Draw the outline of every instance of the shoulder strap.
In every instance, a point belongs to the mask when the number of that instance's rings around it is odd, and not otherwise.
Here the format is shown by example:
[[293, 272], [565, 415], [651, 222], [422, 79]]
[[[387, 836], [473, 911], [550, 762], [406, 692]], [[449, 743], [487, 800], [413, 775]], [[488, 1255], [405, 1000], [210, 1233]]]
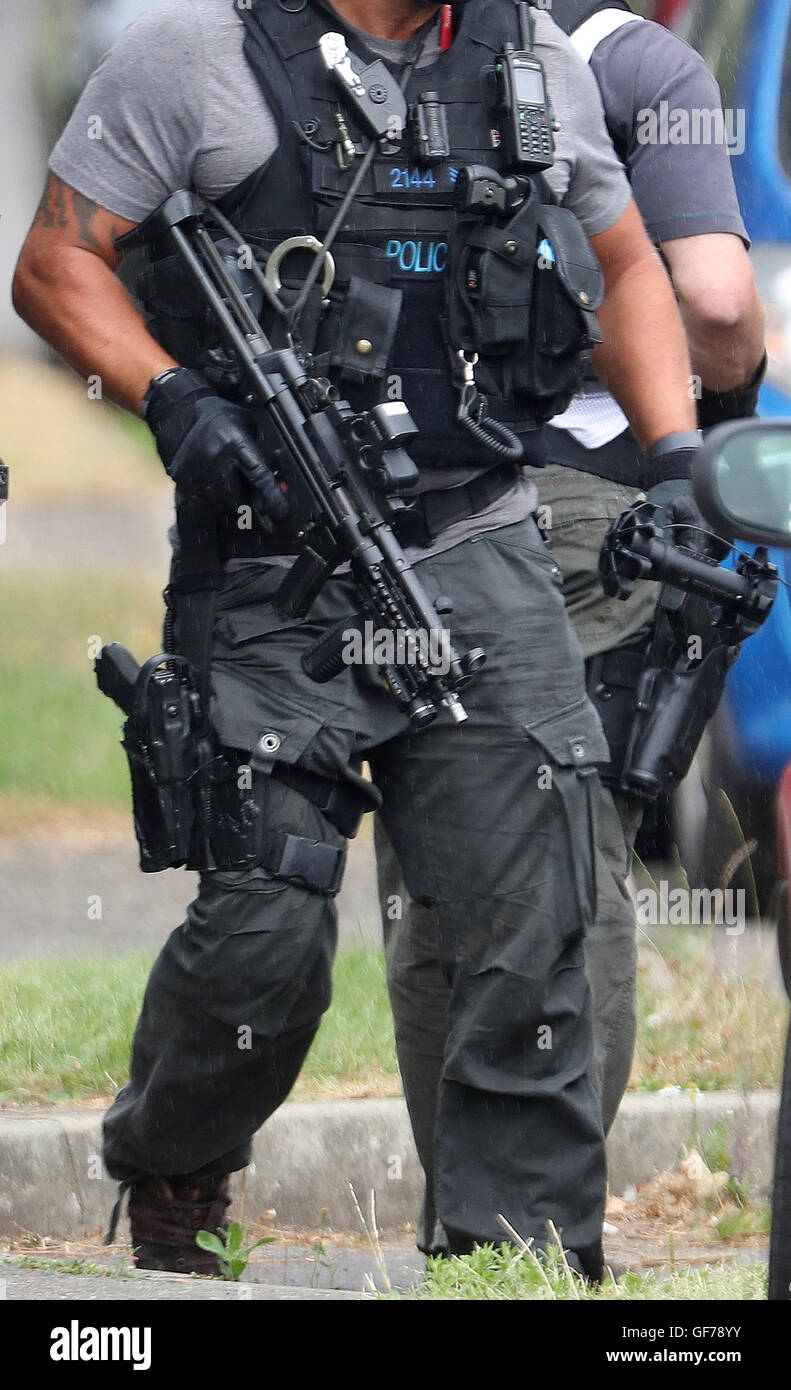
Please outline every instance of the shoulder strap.
[[619, 28], [626, 24], [643, 20], [641, 16], [617, 8], [607, 8], [598, 11], [592, 15], [570, 34], [570, 40], [584, 61], [589, 62], [595, 49], [601, 41]]
[[260, 85], [278, 126], [282, 129], [284, 111], [290, 95], [290, 88], [286, 74], [282, 70], [278, 61], [275, 45], [269, 40], [267, 27], [264, 21], [261, 0], [255, 0], [252, 6], [249, 0], [234, 0], [234, 7], [246, 28], [243, 49], [246, 57]]

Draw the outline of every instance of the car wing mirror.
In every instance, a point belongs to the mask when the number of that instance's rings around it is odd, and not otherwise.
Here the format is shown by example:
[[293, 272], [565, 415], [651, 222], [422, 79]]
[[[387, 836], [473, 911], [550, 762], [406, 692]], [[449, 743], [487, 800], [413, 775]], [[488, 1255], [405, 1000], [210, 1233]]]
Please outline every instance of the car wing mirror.
[[708, 431], [703, 447], [693, 463], [692, 480], [696, 499], [704, 515], [718, 533], [728, 539], [738, 538], [777, 546], [791, 547], [791, 421], [750, 419], [729, 422]]

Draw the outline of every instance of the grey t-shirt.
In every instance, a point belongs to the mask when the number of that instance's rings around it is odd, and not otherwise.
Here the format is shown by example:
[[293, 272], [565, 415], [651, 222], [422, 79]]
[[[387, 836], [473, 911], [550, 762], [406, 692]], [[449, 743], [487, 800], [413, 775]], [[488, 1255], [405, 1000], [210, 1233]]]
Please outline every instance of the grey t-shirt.
[[719, 86], [700, 55], [681, 39], [652, 21], [629, 22], [598, 43], [589, 62], [601, 92], [608, 125], [618, 148], [623, 151], [634, 197], [651, 238], [657, 243], [705, 233], [733, 233], [749, 245], [733, 181], [729, 151], [739, 154], [744, 112], [730, 112], [725, 120]]
[[[49, 166], [57, 176], [99, 205], [131, 221], [140, 222], [172, 192], [187, 186], [213, 200], [225, 195], [270, 158], [277, 146], [278, 128], [243, 52], [245, 27], [231, 0], [160, 0], [126, 30], [92, 75], [51, 157]], [[589, 69], [545, 11], [535, 11], [535, 48], [544, 65], [553, 112], [560, 127], [555, 136], [556, 159], [546, 178], [561, 201], [576, 214], [590, 237], [605, 231], [623, 215], [630, 198], [629, 186], [606, 131], [599, 90]], [[526, 517], [536, 506], [535, 488], [528, 482], [461, 527], [467, 533], [507, 524]], [[404, 61], [408, 43], [365, 36], [366, 45], [386, 59]], [[467, 468], [423, 476], [423, 485], [449, 487], [466, 481], [481, 469]], [[433, 63], [438, 51], [438, 22], [431, 18], [421, 63]], [[445, 548], [450, 531], [433, 548]]]
[[[272, 155], [278, 138], [275, 122], [243, 53], [244, 24], [230, 0], [160, 0], [126, 30], [92, 75], [51, 157], [51, 170], [80, 193], [126, 219], [140, 221], [174, 190], [190, 186], [214, 200], [229, 192]], [[612, 226], [625, 210], [631, 192], [607, 135], [599, 92], [591, 72], [544, 10], [535, 11], [536, 51], [544, 64], [553, 111], [561, 126], [556, 135], [556, 160], [547, 177], [558, 197], [576, 213], [590, 237]], [[404, 61], [406, 43], [365, 36], [367, 45], [384, 57]], [[432, 33], [422, 56], [425, 66], [437, 55], [436, 22], [431, 20]]]

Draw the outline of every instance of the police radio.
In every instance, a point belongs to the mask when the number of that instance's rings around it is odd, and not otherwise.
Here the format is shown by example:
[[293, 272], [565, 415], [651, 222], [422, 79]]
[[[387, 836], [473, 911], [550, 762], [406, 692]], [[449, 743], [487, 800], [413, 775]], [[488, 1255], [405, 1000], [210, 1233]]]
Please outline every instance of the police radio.
[[528, 49], [516, 50], [513, 44], [506, 42], [491, 71], [494, 89], [493, 107], [498, 117], [502, 154], [506, 169], [531, 174], [550, 168], [554, 161], [554, 144], [552, 136], [552, 117], [547, 97], [543, 66], [540, 60]]

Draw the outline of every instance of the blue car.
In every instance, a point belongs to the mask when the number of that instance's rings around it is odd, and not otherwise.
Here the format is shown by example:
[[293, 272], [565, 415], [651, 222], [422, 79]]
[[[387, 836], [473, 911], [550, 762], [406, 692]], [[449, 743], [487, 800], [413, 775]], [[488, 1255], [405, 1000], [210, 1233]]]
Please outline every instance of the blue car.
[[[732, 161], [735, 182], [744, 219], [753, 242], [752, 259], [760, 293], [767, 311], [768, 376], [758, 405], [761, 416], [791, 418], [791, 0], [691, 0], [677, 24], [678, 32], [701, 53], [721, 86], [724, 107], [734, 135]], [[676, 798], [675, 830], [681, 857], [693, 877], [716, 884], [730, 856], [744, 851], [738, 826], [719, 789], [727, 793], [751, 853], [751, 866], [764, 904], [774, 879], [773, 794], [786, 763], [791, 759], [791, 610], [788, 590], [781, 584], [771, 617], [747, 643], [729, 676], [722, 707], [710, 727], [692, 771]], [[771, 552], [782, 578], [791, 583], [791, 551]]]

